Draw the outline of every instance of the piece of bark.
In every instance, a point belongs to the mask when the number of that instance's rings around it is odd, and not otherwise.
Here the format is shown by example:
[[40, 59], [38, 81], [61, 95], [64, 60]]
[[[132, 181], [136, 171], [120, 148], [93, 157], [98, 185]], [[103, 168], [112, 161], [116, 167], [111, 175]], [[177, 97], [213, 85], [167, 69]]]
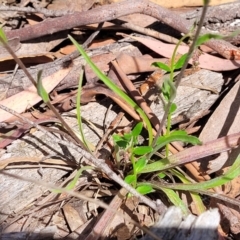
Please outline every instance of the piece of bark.
[[[204, 20], [204, 28], [208, 30], [208, 31], [212, 31], [228, 38], [225, 39], [235, 45], [238, 45], [240, 42], [240, 36], [239, 34], [235, 34], [233, 33], [237, 33], [239, 29], [240, 25], [239, 19], [240, 15], [240, 1], [235, 1], [237, 2], [217, 6], [211, 7], [209, 7], [206, 16]], [[193, 24], [198, 18], [199, 20], [201, 13], [201, 9], [198, 9], [191, 12], [186, 13], [181, 15], [190, 20]], [[235, 35], [231, 36], [233, 34], [234, 34]]]
[[[5, 210], [0, 212], [0, 222], [4, 221], [10, 214], [18, 212], [39, 197], [46, 191], [46, 187], [38, 186], [32, 183], [20, 181], [0, 174], [0, 182], [5, 184], [0, 184], [0, 195], [2, 196], [2, 200], [0, 203], [0, 209]], [[49, 142], [44, 134], [40, 132], [36, 132], [31, 135], [24, 136], [21, 140], [17, 140], [7, 147], [6, 153], [2, 155], [0, 160], [16, 156], [29, 156], [37, 156], [42, 157], [48, 155], [62, 157], [62, 159], [68, 159], [72, 161], [79, 159], [79, 153], [72, 149], [68, 149], [53, 142]], [[111, 104], [109, 100], [98, 103], [95, 102], [81, 107], [82, 117], [96, 125], [96, 129], [91, 129], [87, 124], [83, 123], [83, 132], [88, 142], [96, 146], [98, 142], [103, 134], [102, 126], [106, 125], [108, 126], [117, 114], [112, 110], [108, 115], [106, 120], [105, 118], [105, 114], [108, 110], [109, 104]], [[49, 168], [44, 168], [42, 178], [37, 171], [39, 169], [17, 169], [5, 170], [8, 172], [25, 177], [33, 178], [33, 179], [49, 183], [50, 184], [54, 184], [66, 174], [65, 170]], [[66, 122], [78, 132], [78, 128], [76, 118], [64, 116]], [[100, 111], [103, 114], [99, 114]]]
[[[176, 240], [218, 240], [218, 235], [217, 228], [220, 222], [220, 215], [217, 209], [212, 209], [207, 211], [203, 213], [197, 217], [191, 214], [184, 218], [180, 208], [174, 207], [170, 207], [167, 211], [151, 229], [150, 228], [151, 232], [161, 239]], [[147, 235], [140, 240], [152, 240], [153, 238]]]

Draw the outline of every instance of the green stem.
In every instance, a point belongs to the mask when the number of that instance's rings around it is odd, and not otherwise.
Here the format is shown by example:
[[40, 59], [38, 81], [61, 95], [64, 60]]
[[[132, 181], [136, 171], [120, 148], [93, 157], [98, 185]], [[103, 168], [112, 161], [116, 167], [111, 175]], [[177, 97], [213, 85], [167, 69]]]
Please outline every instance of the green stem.
[[133, 183], [133, 188], [136, 188], [137, 182], [137, 174], [135, 165], [135, 161], [134, 154], [133, 155], [132, 153], [130, 158], [133, 168], [133, 174], [135, 178], [133, 179], [135, 179]]

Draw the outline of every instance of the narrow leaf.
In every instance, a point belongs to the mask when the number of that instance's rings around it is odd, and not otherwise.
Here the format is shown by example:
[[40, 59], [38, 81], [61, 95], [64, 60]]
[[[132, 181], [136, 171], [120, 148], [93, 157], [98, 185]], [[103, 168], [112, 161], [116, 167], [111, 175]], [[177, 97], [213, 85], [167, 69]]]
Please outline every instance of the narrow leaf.
[[155, 191], [153, 189], [150, 185], [142, 185], [136, 188], [136, 189], [140, 194], [145, 195]]
[[136, 181], [136, 176], [134, 175], [129, 175], [125, 177], [124, 181], [129, 184], [130, 184]]
[[169, 101], [171, 96], [171, 94], [170, 89], [171, 91], [169, 84], [169, 79], [164, 79], [164, 80], [161, 91], [162, 91], [163, 95], [167, 101]]
[[161, 189], [167, 196], [170, 201], [176, 206], [180, 208], [185, 216], [187, 216], [189, 213], [189, 211], [186, 205], [185, 204], [181, 199], [176, 192], [171, 189], [169, 189], [161, 187]]
[[[234, 163], [226, 173], [221, 176], [215, 178], [204, 182], [187, 184], [171, 184], [171, 186], [169, 186], [169, 188], [173, 189], [189, 191], [194, 190], [203, 189], [207, 189], [217, 187], [223, 185], [227, 183], [235, 178], [240, 175], [240, 155], [238, 155], [238, 156]], [[165, 184], [164, 187], [168, 188], [168, 186], [169, 185]]]
[[138, 161], [137, 161], [135, 165], [135, 169], [136, 173], [140, 172], [145, 166], [147, 163], [147, 161], [145, 157], [140, 158]]
[[137, 155], [143, 155], [151, 152], [153, 149], [151, 146], [139, 146], [141, 147], [136, 147], [133, 149], [133, 153]]
[[[150, 155], [149, 153], [149, 158], [153, 155], [160, 149], [170, 143], [175, 141], [179, 141], [187, 143], [190, 143], [194, 145], [200, 145], [201, 143], [201, 142], [197, 137], [188, 135], [183, 131], [174, 131], [169, 134], [170, 135], [164, 136], [160, 136], [157, 141], [156, 144], [156, 145], [151, 153]], [[162, 165], [161, 166], [162, 168]]]
[[166, 72], [170, 72], [171, 70], [169, 66], [161, 62], [155, 62], [151, 64], [154, 65], [152, 66], [159, 67], [161, 69], [165, 70]]
[[203, 44], [211, 39], [223, 39], [223, 36], [222, 36], [218, 34], [209, 33], [205, 34], [199, 37], [196, 42], [196, 47], [197, 47]]
[[38, 95], [42, 98], [45, 103], [50, 101], [48, 94], [44, 88], [42, 84], [42, 78], [41, 80], [42, 70], [40, 70], [37, 75], [37, 89]]
[[182, 68], [182, 67], [184, 64], [188, 55], [187, 53], [185, 54], [183, 54], [174, 65], [174, 70], [176, 70]]
[[143, 127], [143, 123], [141, 122], [140, 122], [137, 124], [136, 125], [132, 131], [132, 135], [135, 137], [139, 136], [141, 132]]
[[90, 148], [89, 147], [83, 131], [82, 117], [81, 114], [81, 103], [80, 105], [81, 99], [82, 86], [83, 76], [83, 69], [80, 74], [78, 87], [77, 98], [77, 118], [79, 130], [80, 135], [83, 142], [86, 147], [88, 148], [89, 152], [91, 152]]
[[68, 36], [73, 43], [92, 69], [97, 76], [103, 81], [105, 85], [115, 92], [119, 97], [125, 101], [133, 108], [137, 111], [145, 123], [148, 131], [149, 137], [149, 145], [151, 145], [153, 138], [152, 127], [150, 122], [146, 114], [132, 99], [106, 76], [91, 60], [82, 47], [69, 35]]
[[167, 175], [163, 172], [162, 172], [157, 175], [160, 179], [162, 179]]
[[7, 43], [8, 41], [7, 37], [3, 29], [1, 27], [0, 30], [0, 42], [4, 41], [2, 42]]

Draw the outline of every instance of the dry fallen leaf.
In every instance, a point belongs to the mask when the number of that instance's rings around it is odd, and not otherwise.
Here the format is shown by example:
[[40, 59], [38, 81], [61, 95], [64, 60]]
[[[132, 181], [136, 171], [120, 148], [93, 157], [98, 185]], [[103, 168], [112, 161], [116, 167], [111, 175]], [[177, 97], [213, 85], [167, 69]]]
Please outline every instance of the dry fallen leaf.
[[72, 232], [76, 230], [79, 227], [84, 224], [84, 223], [81, 218], [79, 214], [76, 209], [72, 207], [72, 206], [68, 203], [63, 206], [63, 211], [69, 227], [70, 227], [70, 228]]
[[[38, 96], [36, 88], [33, 85], [25, 90], [19, 93], [1, 101], [0, 100], [0, 104], [5, 106], [19, 113], [21, 113], [30, 108], [41, 100], [42, 99]], [[47, 77], [42, 80], [44, 88], [45, 88], [47, 92], [49, 92], [53, 90], [63, 79], [69, 72], [71, 68], [67, 68], [69, 69], [62, 69]], [[11, 114], [0, 109], [0, 122], [6, 121], [8, 119], [12, 117], [12, 114]]]
[[[210, 70], [217, 71], [227, 71], [237, 69], [240, 67], [240, 60], [236, 60], [234, 61], [220, 58], [210, 55], [206, 53], [202, 53], [199, 57], [198, 61], [199, 63], [199, 67]], [[140, 42], [155, 52], [165, 57], [171, 58], [175, 45], [173, 44], [168, 44], [164, 43], [159, 40], [156, 40], [147, 38], [131, 36], [130, 37]], [[188, 46], [179, 46], [177, 53], [182, 54], [184, 54], [188, 52]], [[190, 60], [189, 63], [192, 64], [193, 60]]]
[[[239, 93], [240, 85], [240, 80], [230, 91], [224, 98], [213, 113], [204, 127], [199, 137], [201, 141], [206, 142], [231, 134], [239, 132], [240, 128], [239, 126], [240, 118], [240, 111], [239, 107], [240, 97]], [[210, 164], [211, 169], [207, 172], [210, 173], [215, 172], [222, 168], [229, 156], [229, 152], [223, 152], [214, 159]], [[207, 171], [208, 166], [206, 161], [202, 161], [201, 165], [203, 169]]]

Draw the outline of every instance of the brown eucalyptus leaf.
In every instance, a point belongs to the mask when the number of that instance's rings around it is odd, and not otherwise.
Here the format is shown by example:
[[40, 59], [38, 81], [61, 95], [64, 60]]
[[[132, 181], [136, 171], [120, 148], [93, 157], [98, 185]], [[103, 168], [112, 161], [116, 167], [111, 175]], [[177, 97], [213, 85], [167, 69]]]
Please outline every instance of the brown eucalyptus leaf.
[[[37, 93], [37, 92], [36, 88], [32, 85], [32, 86], [21, 92], [8, 98], [1, 101], [0, 100], [0, 104], [5, 106], [20, 113], [21, 113], [30, 108], [34, 105], [42, 100], [40, 96]], [[43, 85], [47, 92], [49, 92], [53, 90], [65, 76], [69, 73], [70, 69], [69, 67], [68, 69], [64, 69], [60, 70], [49, 76], [43, 79], [42, 80]], [[13, 116], [9, 113], [1, 109], [0, 112], [0, 122], [1, 122], [5, 121]]]
[[[206, 53], [202, 53], [199, 57], [198, 61], [199, 63], [199, 67], [210, 70], [217, 71], [227, 71], [237, 69], [240, 67], [240, 60], [229, 60], [220, 58], [210, 55]], [[176, 46], [172, 44], [168, 44], [161, 42], [162, 41], [147, 38], [131, 36], [130, 37], [136, 40], [149, 48], [155, 52], [165, 57], [171, 58], [173, 52], [175, 47]], [[177, 53], [182, 54], [184, 54], [188, 52], [188, 46], [179, 46]], [[192, 59], [190, 59], [189, 63], [192, 64]]]
[[[204, 142], [210, 141], [225, 136], [229, 134], [238, 133], [240, 130], [240, 124], [239, 126], [240, 118], [240, 111], [239, 107], [240, 97], [240, 82], [239, 80], [224, 98], [216, 109], [211, 116], [207, 123], [204, 127], [200, 135], [200, 140]], [[214, 157], [209, 158], [210, 162], [210, 169], [208, 173], [216, 172], [224, 166], [229, 156], [229, 152], [224, 152], [219, 155]], [[202, 163], [201, 167], [205, 170], [209, 167], [207, 161], [201, 161]]]

